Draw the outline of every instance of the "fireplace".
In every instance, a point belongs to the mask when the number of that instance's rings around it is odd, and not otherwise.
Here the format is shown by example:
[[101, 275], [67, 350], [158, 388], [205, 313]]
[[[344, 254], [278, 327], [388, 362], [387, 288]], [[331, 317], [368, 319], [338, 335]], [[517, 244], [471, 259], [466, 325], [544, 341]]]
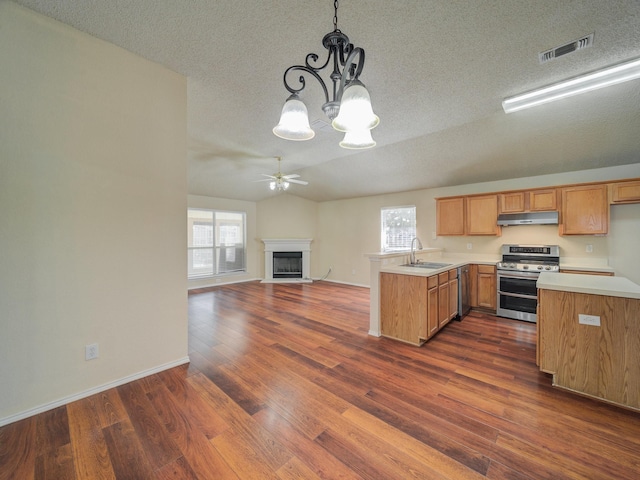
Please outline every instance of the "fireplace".
[[302, 251], [298, 252], [273, 252], [273, 279], [288, 278], [303, 278], [302, 269]]
[[311, 239], [263, 239], [265, 247], [265, 270], [264, 283], [288, 283], [311, 282], [310, 271], [310, 250]]

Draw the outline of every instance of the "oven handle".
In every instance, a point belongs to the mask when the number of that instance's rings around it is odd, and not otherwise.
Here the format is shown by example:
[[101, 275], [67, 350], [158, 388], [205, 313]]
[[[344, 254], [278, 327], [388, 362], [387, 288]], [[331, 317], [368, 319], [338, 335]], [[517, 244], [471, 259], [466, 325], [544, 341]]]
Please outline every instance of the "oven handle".
[[529, 295], [512, 293], [508, 292], [498, 291], [499, 295], [515, 297], [529, 299], [537, 299], [537, 296], [533, 296]]
[[523, 274], [519, 275], [519, 274], [506, 273], [506, 274], [499, 271], [497, 273], [498, 278], [505, 278], [526, 279], [537, 279], [539, 276], [539, 272], [532, 272], [529, 274]]

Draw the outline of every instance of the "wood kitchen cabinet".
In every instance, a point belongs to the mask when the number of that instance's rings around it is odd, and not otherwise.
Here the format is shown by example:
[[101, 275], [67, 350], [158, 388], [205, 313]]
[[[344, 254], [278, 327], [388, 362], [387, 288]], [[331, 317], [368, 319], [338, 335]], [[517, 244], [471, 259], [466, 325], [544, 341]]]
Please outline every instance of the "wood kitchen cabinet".
[[640, 181], [631, 181], [629, 182], [620, 182], [611, 184], [611, 204], [640, 203]]
[[380, 309], [381, 335], [419, 346], [436, 333], [458, 314], [458, 285], [457, 270], [453, 269], [446, 272], [428, 277], [397, 274], [382, 272], [380, 276]]
[[461, 236], [465, 235], [465, 201], [464, 197], [451, 197], [453, 198], [436, 199], [436, 233], [440, 236]]
[[509, 192], [499, 194], [499, 209], [500, 213], [519, 213], [541, 211], [558, 211], [557, 193], [557, 189], [537, 189], [537, 190]]
[[424, 342], [420, 338], [420, 334], [425, 332], [427, 321], [427, 277], [386, 273], [382, 272], [380, 276], [380, 318], [382, 335], [416, 345], [420, 345]]
[[498, 208], [498, 194], [474, 196], [466, 197], [465, 214], [466, 212], [466, 226], [465, 233], [468, 235], [501, 235], [501, 227], [497, 226]]
[[585, 235], [604, 234], [608, 233], [609, 215], [608, 190], [606, 184], [595, 184], [562, 188], [561, 192], [562, 200], [560, 231], [560, 235]]
[[473, 308], [479, 308], [495, 312], [497, 308], [497, 296], [496, 273], [496, 269], [495, 265], [484, 265], [472, 264], [469, 269], [470, 279], [470, 306]]

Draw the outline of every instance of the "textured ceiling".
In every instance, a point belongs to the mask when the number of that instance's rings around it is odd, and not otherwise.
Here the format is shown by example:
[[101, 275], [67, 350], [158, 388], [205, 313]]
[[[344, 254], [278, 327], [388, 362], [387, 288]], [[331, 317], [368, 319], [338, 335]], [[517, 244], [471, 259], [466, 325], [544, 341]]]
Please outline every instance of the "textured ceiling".
[[[282, 82], [283, 71], [312, 52], [326, 56], [320, 39], [333, 28], [333, 2], [329, 0], [221, 0], [106, 0], [19, 0], [15, 2], [164, 65], [188, 77], [189, 193], [255, 201], [274, 195], [264, 183], [255, 183], [262, 175], [277, 171], [275, 156], [283, 156], [282, 172], [300, 174], [309, 186], [293, 185], [289, 193], [313, 200], [320, 201], [636, 163], [640, 163], [640, 80], [507, 115], [501, 109], [502, 98], [640, 56], [640, 2], [636, 0], [409, 0], [394, 3], [387, 0], [343, 0], [340, 5], [338, 26], [354, 44], [366, 50], [366, 63], [361, 78], [369, 90], [381, 124], [372, 132], [378, 146], [362, 152], [340, 149], [338, 132], [320, 130], [310, 142], [288, 142], [271, 134], [287, 94]], [[574, 40], [594, 32], [594, 46], [540, 65], [537, 53]], [[320, 87], [310, 81], [303, 95], [311, 120], [326, 119], [319, 107], [324, 100]]]

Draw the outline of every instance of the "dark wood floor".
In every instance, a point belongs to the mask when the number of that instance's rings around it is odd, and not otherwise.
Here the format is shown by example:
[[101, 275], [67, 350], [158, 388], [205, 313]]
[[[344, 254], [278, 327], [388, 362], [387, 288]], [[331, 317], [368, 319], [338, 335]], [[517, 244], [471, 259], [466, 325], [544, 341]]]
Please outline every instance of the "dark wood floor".
[[175, 368], [0, 428], [0, 479], [196, 479], [463, 479], [467, 478], [516, 479], [640, 479], [640, 415], [551, 388], [550, 378], [535, 367], [535, 325], [475, 313], [449, 325], [422, 348], [368, 336], [368, 289], [323, 282], [298, 285], [272, 285], [254, 282], [219, 287], [189, 296], [190, 366]]

